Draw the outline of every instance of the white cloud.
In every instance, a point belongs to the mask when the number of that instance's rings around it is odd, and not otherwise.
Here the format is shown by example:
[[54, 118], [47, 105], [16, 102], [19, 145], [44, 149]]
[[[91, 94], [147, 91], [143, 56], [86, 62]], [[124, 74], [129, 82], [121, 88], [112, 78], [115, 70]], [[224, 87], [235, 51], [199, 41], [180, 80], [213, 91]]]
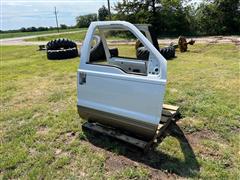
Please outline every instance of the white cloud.
[[[53, 10], [54, 12], [54, 6], [56, 6], [58, 11], [59, 19], [60, 24], [75, 25], [75, 17], [81, 15], [92, 13], [97, 13], [97, 10], [103, 5], [107, 6], [107, 0], [59, 0], [27, 0], [23, 1], [17, 0], [2, 0], [2, 10], [0, 14], [0, 19], [1, 17], [3, 23], [1, 29], [5, 30], [10, 29], [18, 29], [22, 27], [39, 26], [55, 26], [54, 15]], [[119, 0], [111, 0], [111, 6]]]
[[26, 4], [18, 2], [10, 1], [6, 2], [2, 1], [2, 5], [5, 6], [19, 6], [28, 7], [32, 7], [32, 5], [30, 4]]

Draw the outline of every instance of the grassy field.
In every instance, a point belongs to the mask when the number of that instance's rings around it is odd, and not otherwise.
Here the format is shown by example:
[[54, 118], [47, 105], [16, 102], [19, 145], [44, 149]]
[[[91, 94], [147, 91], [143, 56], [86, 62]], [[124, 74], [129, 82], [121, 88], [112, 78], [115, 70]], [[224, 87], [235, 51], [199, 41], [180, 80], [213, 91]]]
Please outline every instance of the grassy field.
[[[27, 39], [24, 41], [49, 41], [59, 38], [65, 38], [70, 39], [74, 41], [83, 41], [85, 37], [85, 35], [87, 31], [82, 31], [84, 32], [80, 32], [68, 34], [51, 35], [49, 36], [39, 37]], [[129, 40], [129, 37], [118, 35], [107, 35], [107, 40]]]
[[[47, 30], [49, 31], [45, 31], [29, 32], [23, 32], [7, 33], [0, 33], [0, 39], [10, 38], [21, 37], [25, 36], [40, 35], [46, 34], [57, 33], [58, 31], [56, 30]], [[74, 28], [72, 29], [60, 29], [59, 31], [62, 32], [68, 32], [82, 30], [79, 28]]]
[[27, 39], [24, 41], [50, 41], [54, 39], [63, 38], [70, 39], [74, 41], [83, 41], [85, 37], [86, 31], [82, 31], [84, 32], [80, 32], [68, 34], [64, 34], [54, 35], [39, 37]]
[[[54, 179], [143, 179], [173, 179], [177, 178], [204, 179], [239, 179], [240, 159], [240, 91], [240, 57], [239, 50], [235, 45], [229, 44], [215, 45], [197, 44], [190, 47], [190, 51], [186, 53], [177, 53], [177, 57], [172, 61], [168, 61], [168, 84], [164, 102], [180, 106], [183, 118], [169, 127], [169, 134], [157, 148], [145, 154], [133, 147], [104, 136], [82, 131], [81, 124], [85, 121], [79, 118], [76, 108], [76, 72], [79, 62], [79, 58], [66, 61], [48, 61], [44, 52], [36, 51], [38, 47], [9, 46], [1, 47], [1, 85], [0, 89], [1, 99], [0, 134], [1, 145], [0, 150], [0, 178], [7, 179], [15, 179], [19, 178], [26, 179]], [[120, 46], [126, 54], [135, 54], [129, 51], [129, 46]]]

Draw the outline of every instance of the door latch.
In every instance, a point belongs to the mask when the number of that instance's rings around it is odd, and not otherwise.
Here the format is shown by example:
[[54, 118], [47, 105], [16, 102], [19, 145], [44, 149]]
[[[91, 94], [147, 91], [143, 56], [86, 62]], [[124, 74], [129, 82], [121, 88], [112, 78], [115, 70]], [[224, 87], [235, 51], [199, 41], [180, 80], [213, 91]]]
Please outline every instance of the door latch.
[[84, 72], [80, 72], [79, 75], [79, 84], [82, 85], [86, 83], [86, 73]]

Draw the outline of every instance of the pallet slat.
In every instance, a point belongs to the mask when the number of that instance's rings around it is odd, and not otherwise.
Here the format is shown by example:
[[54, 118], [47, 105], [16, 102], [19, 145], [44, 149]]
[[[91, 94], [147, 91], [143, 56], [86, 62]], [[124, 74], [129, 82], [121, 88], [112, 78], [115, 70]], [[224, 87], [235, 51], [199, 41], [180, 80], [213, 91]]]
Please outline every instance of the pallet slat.
[[100, 126], [94, 123], [85, 122], [83, 125], [83, 127], [84, 127], [91, 130], [97, 131], [97, 132], [105, 134], [110, 136], [121, 140], [127, 142], [136, 146], [143, 149], [146, 147], [147, 143], [148, 142], [143, 141], [138, 139], [116, 131], [112, 130], [108, 128], [106, 128], [102, 126]]
[[173, 117], [176, 113], [176, 111], [166, 110], [167, 109], [162, 109], [162, 115], [169, 116], [169, 117]]
[[162, 113], [163, 116], [167, 116], [172, 117], [177, 116], [175, 115], [179, 114], [179, 108], [180, 107], [166, 104], [163, 104]]
[[132, 137], [122, 133], [119, 131], [112, 129], [99, 125], [96, 123], [92, 123], [86, 122], [82, 125], [83, 127], [103, 134], [108, 135], [115, 138], [123, 141], [136, 146], [145, 150], [145, 151], [154, 143], [158, 142], [160, 138], [163, 134], [172, 120], [173, 120], [175, 116], [179, 114], [179, 107], [165, 104], [163, 104], [162, 114], [161, 118], [160, 123], [152, 140], [148, 142]]
[[179, 107], [177, 106], [170, 105], [166, 104], [163, 104], [163, 109], [173, 110], [174, 111], [178, 111], [179, 109]]
[[161, 118], [160, 123], [166, 123], [169, 119], [170, 118], [171, 120], [171, 117], [166, 116], [162, 115]]

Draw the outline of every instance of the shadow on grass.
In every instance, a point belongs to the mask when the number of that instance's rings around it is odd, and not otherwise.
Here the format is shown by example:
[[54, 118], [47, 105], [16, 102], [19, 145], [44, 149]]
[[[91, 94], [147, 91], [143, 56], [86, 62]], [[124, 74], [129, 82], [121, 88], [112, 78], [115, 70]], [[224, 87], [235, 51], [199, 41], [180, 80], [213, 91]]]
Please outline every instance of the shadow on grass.
[[86, 137], [86, 140], [96, 146], [104, 149], [124, 156], [132, 160], [137, 162], [142, 163], [155, 169], [168, 171], [168, 172], [176, 174], [183, 177], [196, 177], [199, 171], [200, 167], [192, 148], [189, 143], [180, 127], [175, 123], [171, 123], [167, 130], [167, 135], [166, 137], [170, 136], [175, 138], [179, 141], [182, 152], [184, 156], [184, 160], [182, 160], [164, 153], [154, 148], [145, 153], [141, 150], [133, 146], [115, 139], [98, 133], [87, 130], [83, 130]]

